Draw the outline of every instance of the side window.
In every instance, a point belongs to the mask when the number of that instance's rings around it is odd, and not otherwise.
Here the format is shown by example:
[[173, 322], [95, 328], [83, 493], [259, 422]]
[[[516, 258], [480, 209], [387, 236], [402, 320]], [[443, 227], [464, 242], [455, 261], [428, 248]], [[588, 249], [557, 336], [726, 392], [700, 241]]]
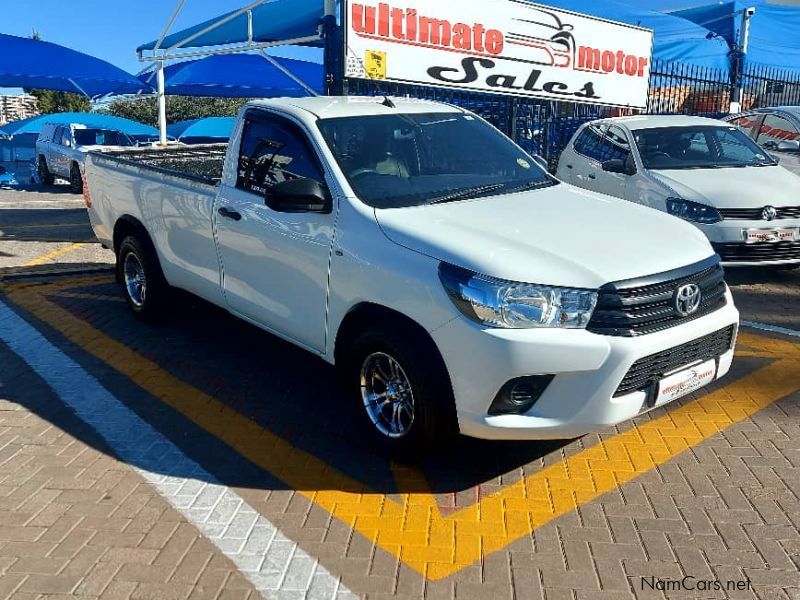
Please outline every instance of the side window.
[[62, 130], [62, 135], [59, 143], [63, 146], [71, 146], [71, 136], [70, 129], [65, 126]]
[[619, 159], [626, 162], [630, 156], [630, 146], [628, 139], [623, 130], [613, 125], [609, 127], [602, 150], [602, 157], [601, 162], [614, 159]]
[[757, 142], [766, 149], [776, 149], [778, 145], [781, 141], [794, 140], [800, 139], [800, 132], [791, 122], [784, 118], [774, 114], [768, 114], [765, 118], [760, 130]]
[[580, 154], [598, 161], [602, 161], [602, 150], [603, 142], [606, 126], [602, 125], [595, 124], [585, 127], [574, 143], [574, 150]]
[[308, 178], [324, 184], [324, 174], [316, 154], [309, 144], [305, 133], [293, 123], [281, 117], [262, 114], [257, 114], [248, 118], [244, 126], [239, 154], [236, 187], [265, 197], [273, 186], [284, 181], [300, 178]]
[[759, 115], [753, 115], [749, 116], [745, 115], [732, 120], [729, 122], [733, 125], [740, 128], [745, 134], [754, 139], [757, 135], [757, 129], [761, 116]]
[[56, 144], [60, 144], [63, 131], [63, 127], [56, 127], [52, 132], [50, 137], [48, 138], [51, 143]]

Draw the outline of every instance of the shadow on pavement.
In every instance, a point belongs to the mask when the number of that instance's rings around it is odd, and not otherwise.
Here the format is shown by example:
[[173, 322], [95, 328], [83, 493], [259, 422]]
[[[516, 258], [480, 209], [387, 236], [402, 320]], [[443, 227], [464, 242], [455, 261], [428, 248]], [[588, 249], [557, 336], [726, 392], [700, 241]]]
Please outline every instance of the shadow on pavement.
[[72, 242], [78, 242], [94, 240], [94, 235], [89, 222], [86, 209], [82, 208], [71, 209], [21, 208], [10, 208], [0, 210], [0, 241]]
[[[341, 479], [325, 477], [317, 487], [312, 480], [301, 487], [314, 490], [331, 488], [364, 493], [432, 492], [445, 494], [467, 490], [487, 482], [496, 484], [521, 477], [523, 467], [562, 447], [566, 442], [488, 442], [456, 437], [417, 465], [424, 475], [397, 481], [391, 459], [376, 452], [362, 429], [359, 400], [343, 396], [338, 388], [333, 366], [202, 301], [184, 294], [176, 294], [170, 314], [158, 324], [142, 323], [130, 313], [110, 273], [105, 272], [100, 283], [77, 285], [47, 299], [158, 366], [170, 379], [190, 384], [197, 392], [199, 406], [209, 395], [290, 444], [284, 447], [285, 459], [302, 461], [303, 456], [313, 456], [345, 475]], [[110, 366], [105, 361], [69, 341], [18, 307], [13, 307], [58, 346], [96, 377], [108, 390], [221, 481], [230, 486], [257, 489], [294, 489], [267, 473]], [[105, 453], [108, 449], [74, 421], [74, 416], [52, 408], [52, 402], [43, 402], [35, 387], [22, 386], [12, 399]], [[163, 465], [165, 474], [187, 476], [192, 474], [170, 472], [170, 465]], [[41, 380], [31, 373], [26, 377]]]

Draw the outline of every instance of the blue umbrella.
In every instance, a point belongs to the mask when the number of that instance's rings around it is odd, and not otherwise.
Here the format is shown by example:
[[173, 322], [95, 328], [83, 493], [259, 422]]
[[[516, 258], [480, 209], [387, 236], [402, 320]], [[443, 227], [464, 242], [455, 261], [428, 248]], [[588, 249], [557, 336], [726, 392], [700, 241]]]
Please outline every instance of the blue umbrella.
[[85, 125], [89, 127], [94, 127], [118, 130], [131, 136], [158, 136], [158, 130], [150, 126], [131, 120], [99, 113], [53, 113], [55, 114], [41, 115], [9, 123], [3, 127], [6, 133], [13, 136], [25, 134], [39, 134], [46, 123], [58, 123], [63, 124], [72, 123]]
[[[262, 56], [254, 54], [229, 54], [212, 56], [203, 59], [173, 64], [165, 68], [165, 89], [168, 94], [191, 96], [237, 97], [301, 97], [310, 95], [309, 91]], [[319, 94], [323, 92], [324, 69], [323, 64], [286, 58], [274, 58], [279, 64]], [[152, 72], [139, 75], [144, 83], [155, 79]]]
[[[324, 0], [273, 0], [252, 9], [252, 19], [243, 13], [222, 25], [211, 30], [182, 45], [182, 47], [195, 47], [225, 45], [250, 41], [267, 42], [317, 36], [320, 22], [324, 14]], [[160, 46], [163, 50], [172, 47], [185, 39], [202, 31], [233, 13], [231, 12], [167, 36]], [[153, 41], [138, 47], [138, 51], [153, 50], [157, 44]], [[319, 41], [314, 44], [320, 46], [323, 42]]]
[[232, 133], [235, 122], [235, 117], [209, 117], [207, 118], [187, 120], [169, 125], [167, 129], [168, 135], [186, 143], [202, 143], [216, 141], [225, 141], [229, 139]]
[[113, 93], [136, 93], [144, 89], [150, 89], [132, 75], [104, 61], [55, 44], [0, 33], [0, 87], [13, 87], [47, 89], [77, 93], [93, 98]]

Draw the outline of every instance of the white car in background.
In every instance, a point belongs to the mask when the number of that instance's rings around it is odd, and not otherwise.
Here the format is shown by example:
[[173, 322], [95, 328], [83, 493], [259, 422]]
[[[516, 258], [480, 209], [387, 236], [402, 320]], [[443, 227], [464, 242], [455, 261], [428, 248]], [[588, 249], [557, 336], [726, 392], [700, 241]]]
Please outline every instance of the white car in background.
[[783, 107], [764, 108], [726, 117], [725, 121], [737, 126], [770, 154], [780, 165], [800, 176], [800, 106], [787, 106]]
[[80, 124], [68, 124], [46, 123], [36, 142], [37, 173], [41, 182], [46, 185], [52, 185], [56, 177], [67, 180], [73, 193], [82, 193], [83, 187], [82, 176], [86, 153], [95, 150], [136, 146], [135, 142], [124, 133], [114, 129], [91, 127]]
[[726, 266], [766, 265], [784, 268], [800, 267], [800, 177], [783, 168], [738, 128], [720, 121], [697, 117], [673, 116], [638, 116], [592, 121], [579, 129], [560, 157], [557, 175], [562, 180], [580, 187], [658, 209], [693, 223], [707, 235]]

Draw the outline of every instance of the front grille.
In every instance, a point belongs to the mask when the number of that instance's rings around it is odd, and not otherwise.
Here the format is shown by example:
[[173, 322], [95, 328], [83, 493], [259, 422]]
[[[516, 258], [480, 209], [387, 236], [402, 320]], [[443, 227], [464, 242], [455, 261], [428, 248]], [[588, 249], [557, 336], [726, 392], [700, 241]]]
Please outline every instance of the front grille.
[[780, 242], [774, 243], [746, 244], [742, 243], [722, 244], [712, 244], [715, 250], [722, 258], [723, 262], [761, 262], [795, 260], [800, 259], [800, 242]]
[[[719, 209], [720, 213], [724, 219], [733, 220], [763, 220], [763, 213], [764, 207], [758, 208], [741, 208]], [[776, 207], [777, 216], [776, 219], [789, 219], [800, 218], [800, 205], [793, 207]]]
[[613, 397], [617, 397], [638, 391], [649, 391], [653, 385], [658, 383], [666, 374], [676, 370], [685, 365], [707, 361], [722, 355], [732, 348], [736, 328], [732, 325], [724, 329], [674, 348], [643, 358], [635, 362], [623, 379]]
[[[704, 316], [721, 308], [726, 305], [724, 273], [717, 256], [692, 266], [646, 278], [608, 284], [599, 290], [598, 304], [586, 330], [603, 335], [633, 337], [667, 329]], [[674, 298], [678, 289], [689, 283], [696, 283], [702, 291], [702, 298], [699, 310], [686, 318], [676, 311]]]

